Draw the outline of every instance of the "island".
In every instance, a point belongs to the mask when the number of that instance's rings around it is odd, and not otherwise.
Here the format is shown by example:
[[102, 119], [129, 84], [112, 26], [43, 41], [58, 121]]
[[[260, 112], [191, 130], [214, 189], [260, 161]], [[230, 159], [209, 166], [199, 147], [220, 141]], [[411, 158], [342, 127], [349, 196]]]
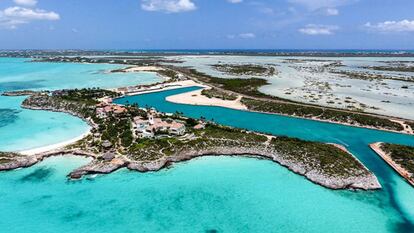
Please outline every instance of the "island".
[[379, 143], [374, 143], [369, 146], [387, 163], [398, 173], [410, 184], [414, 187], [414, 147], [410, 146], [378, 142]]
[[232, 75], [238, 75], [265, 76], [272, 76], [276, 74], [277, 73], [276, 69], [272, 66], [265, 66], [253, 64], [215, 64], [211, 66], [217, 70], [224, 73]]
[[40, 92], [27, 97], [22, 104], [22, 108], [63, 112], [79, 117], [88, 123], [91, 127], [91, 131], [85, 138], [65, 147], [33, 155], [23, 155], [18, 153], [4, 152], [0, 153], [0, 170], [8, 170], [31, 166], [48, 157], [67, 154], [91, 157], [92, 161], [88, 164], [72, 171], [68, 176], [72, 179], [78, 179], [91, 174], [107, 174], [122, 168], [143, 172], [159, 170], [177, 162], [189, 160], [201, 156], [243, 156], [260, 158], [270, 160], [279, 164], [319, 185], [332, 189], [354, 189], [371, 190], [381, 188], [376, 176], [370, 171], [355, 157], [344, 148], [338, 145], [307, 141], [281, 136], [266, 135], [241, 129], [223, 126], [201, 119], [187, 118], [178, 113], [163, 113], [151, 108], [142, 108], [136, 104], [128, 105], [118, 105], [113, 103], [113, 99], [119, 97], [121, 93], [93, 88], [91, 89], [59, 90], [48, 93]]

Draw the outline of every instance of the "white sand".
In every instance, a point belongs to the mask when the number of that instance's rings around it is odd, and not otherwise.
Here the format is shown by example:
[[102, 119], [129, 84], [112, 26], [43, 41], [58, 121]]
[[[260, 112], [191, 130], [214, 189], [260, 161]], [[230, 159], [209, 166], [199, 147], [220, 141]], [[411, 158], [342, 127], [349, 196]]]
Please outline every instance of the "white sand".
[[84, 138], [90, 134], [90, 129], [88, 129], [88, 131], [79, 136], [69, 140], [62, 142], [46, 146], [32, 149], [21, 151], [19, 153], [30, 156], [33, 155], [50, 151], [60, 149], [64, 147], [74, 143]]
[[217, 106], [235, 109], [242, 110], [247, 110], [247, 107], [240, 102], [241, 98], [241, 96], [240, 96], [235, 100], [233, 101], [220, 99], [218, 98], [209, 98], [201, 94], [202, 90], [194, 90], [196, 91], [188, 92], [176, 95], [166, 97], [166, 100], [170, 102], [182, 104], [196, 105], [213, 106]]
[[123, 71], [126, 72], [134, 72], [151, 71], [156, 71], [163, 70], [162, 68], [154, 66], [135, 66], [133, 67], [129, 67], [124, 69]]
[[203, 85], [195, 82], [196, 81], [190, 80], [183, 80], [185, 81], [180, 81], [168, 83], [164, 83], [149, 87], [150, 88], [143, 88], [136, 91], [130, 92], [125, 95], [136, 95], [150, 93], [163, 91], [181, 88], [187, 87], [191, 87], [195, 86], [200, 87], [205, 87], [203, 88], [207, 87]]

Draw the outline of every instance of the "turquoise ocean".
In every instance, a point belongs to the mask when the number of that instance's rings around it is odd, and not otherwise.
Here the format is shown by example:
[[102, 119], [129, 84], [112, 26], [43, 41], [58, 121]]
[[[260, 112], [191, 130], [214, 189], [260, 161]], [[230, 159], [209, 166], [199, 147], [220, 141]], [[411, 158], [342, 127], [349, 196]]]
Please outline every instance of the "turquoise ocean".
[[[414, 145], [414, 136], [344, 126], [281, 116], [240, 111], [216, 107], [191, 106], [165, 102], [165, 96], [189, 91], [196, 88], [180, 89], [118, 99], [118, 103], [135, 102], [142, 106], [153, 106], [162, 111], [171, 112], [179, 111], [190, 117], [204, 117], [223, 124], [279, 135], [285, 135], [316, 141], [340, 143], [348, 148], [370, 169], [377, 175], [383, 187], [381, 191], [333, 191], [319, 186], [275, 163], [266, 160], [232, 157], [205, 157], [178, 164], [158, 172], [140, 173], [123, 169], [113, 174], [75, 182], [67, 181], [66, 176], [69, 171], [88, 162], [88, 159], [71, 157], [53, 157], [30, 168], [0, 173], [0, 232], [227, 232], [414, 232], [414, 190], [368, 148], [368, 144], [377, 141], [383, 141]], [[106, 65], [59, 64], [53, 63], [30, 63], [20, 59], [0, 59], [0, 90], [29, 89], [50, 89], [93, 86], [110, 87], [141, 82], [144, 78], [148, 83], [158, 81], [156, 76], [151, 73], [109, 77], [102, 71], [111, 68]], [[0, 108], [4, 110], [0, 114], [0, 150], [19, 150], [19, 146], [27, 148], [55, 143], [80, 134], [87, 129], [84, 123], [71, 116], [47, 112], [23, 110], [18, 107], [23, 98], [1, 97]], [[44, 133], [40, 141], [31, 142], [31, 136]], [[8, 71], [8, 63], [14, 63], [13, 71]]]

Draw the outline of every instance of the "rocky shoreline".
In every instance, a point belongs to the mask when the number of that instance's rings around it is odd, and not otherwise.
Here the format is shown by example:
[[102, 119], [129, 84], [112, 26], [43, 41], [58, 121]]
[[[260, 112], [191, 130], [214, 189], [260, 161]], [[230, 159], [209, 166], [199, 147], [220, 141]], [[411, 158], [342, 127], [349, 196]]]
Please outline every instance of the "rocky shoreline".
[[36, 91], [28, 90], [25, 90], [21, 91], [12, 91], [4, 92], [0, 95], [5, 96], [11, 97], [22, 96], [28, 96], [33, 95], [39, 93]]
[[295, 173], [303, 176], [314, 183], [333, 190], [345, 189], [358, 190], [375, 190], [382, 187], [373, 173], [367, 170], [365, 174], [357, 176], [347, 177], [338, 177], [328, 176], [320, 171], [312, 168], [306, 164], [288, 160], [271, 149], [244, 147], [214, 147], [202, 150], [191, 150], [179, 152], [171, 156], [165, 157], [152, 161], [133, 161], [125, 157], [120, 157], [109, 160], [102, 159], [100, 155], [78, 149], [56, 150], [31, 156], [17, 158], [12, 162], [4, 164], [0, 164], [0, 171], [4, 171], [33, 166], [47, 158], [54, 156], [75, 155], [85, 157], [94, 158], [91, 162], [81, 167], [74, 170], [68, 174], [69, 179], [80, 179], [86, 175], [99, 174], [109, 174], [122, 168], [143, 172], [158, 171], [171, 165], [172, 164], [190, 160], [196, 158], [206, 156], [241, 156], [245, 157], [270, 160], [283, 166]]

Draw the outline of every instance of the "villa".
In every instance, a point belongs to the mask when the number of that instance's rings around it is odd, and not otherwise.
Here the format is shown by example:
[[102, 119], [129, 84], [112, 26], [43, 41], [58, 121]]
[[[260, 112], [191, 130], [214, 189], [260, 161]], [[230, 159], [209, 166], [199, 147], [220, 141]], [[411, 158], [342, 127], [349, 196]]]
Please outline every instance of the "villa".
[[103, 102], [98, 104], [96, 110], [96, 114], [98, 118], [106, 118], [110, 113], [117, 114], [125, 113], [128, 110], [124, 107], [119, 105], [104, 103], [106, 102]]
[[136, 137], [143, 138], [154, 138], [156, 133], [163, 133], [175, 135], [184, 135], [186, 131], [185, 125], [183, 123], [170, 119], [165, 120], [155, 116], [154, 112], [149, 112], [148, 119], [144, 119], [141, 117], [135, 117], [132, 124], [134, 133]]

